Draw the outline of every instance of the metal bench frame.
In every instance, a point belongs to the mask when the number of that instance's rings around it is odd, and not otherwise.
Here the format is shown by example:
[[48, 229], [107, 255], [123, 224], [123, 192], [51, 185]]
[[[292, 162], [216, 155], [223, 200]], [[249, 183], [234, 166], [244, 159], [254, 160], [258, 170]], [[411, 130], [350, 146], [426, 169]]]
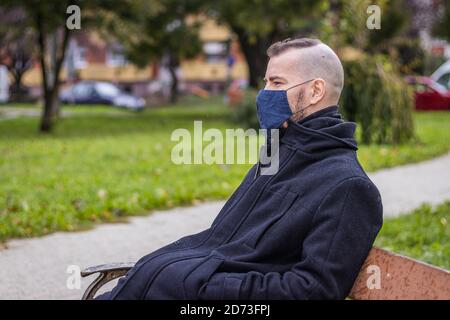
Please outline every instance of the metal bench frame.
[[120, 263], [104, 264], [87, 268], [81, 271], [81, 276], [86, 277], [96, 273], [99, 273], [98, 277], [90, 284], [86, 290], [83, 295], [82, 300], [89, 300], [93, 299], [98, 290], [104, 285], [109, 282], [115, 279], [123, 276], [133, 267], [135, 263]]
[[[357, 278], [349, 295], [349, 299], [360, 300], [450, 300], [450, 271], [433, 266], [420, 261], [403, 256], [378, 248], [373, 247], [370, 252]], [[96, 266], [85, 269], [81, 273], [82, 278], [99, 272], [99, 275], [89, 286], [86, 290], [82, 299], [85, 300], [93, 299], [98, 290], [105, 284], [114, 279], [124, 276], [134, 265], [134, 263], [115, 263]], [[379, 271], [380, 281], [380, 288], [372, 287], [370, 283], [374, 275], [374, 270]]]

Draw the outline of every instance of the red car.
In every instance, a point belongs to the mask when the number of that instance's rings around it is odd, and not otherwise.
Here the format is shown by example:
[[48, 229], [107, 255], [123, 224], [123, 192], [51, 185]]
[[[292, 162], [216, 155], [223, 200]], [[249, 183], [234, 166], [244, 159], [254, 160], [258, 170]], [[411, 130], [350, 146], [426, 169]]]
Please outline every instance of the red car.
[[409, 76], [405, 78], [408, 83], [414, 86], [415, 108], [418, 110], [450, 110], [450, 92], [447, 88], [428, 77], [421, 77]]

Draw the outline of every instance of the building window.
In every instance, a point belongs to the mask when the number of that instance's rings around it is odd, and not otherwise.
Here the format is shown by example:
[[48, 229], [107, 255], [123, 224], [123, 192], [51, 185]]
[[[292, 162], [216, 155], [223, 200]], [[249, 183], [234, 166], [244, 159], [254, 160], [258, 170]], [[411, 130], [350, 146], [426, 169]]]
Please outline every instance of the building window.
[[77, 46], [75, 51], [74, 54], [74, 63], [75, 69], [79, 69], [86, 68], [87, 64], [86, 53], [87, 53], [87, 49], [84, 47]]
[[65, 67], [66, 67], [73, 72], [75, 70], [86, 68], [88, 64], [87, 59], [87, 50], [86, 48], [79, 45], [78, 44], [76, 40], [72, 40], [69, 44], [66, 54], [65, 59]]
[[127, 60], [123, 51], [123, 47], [117, 45], [116, 46], [112, 46], [107, 52], [106, 57], [106, 61], [108, 65], [114, 67], [118, 67], [123, 66], [127, 64]]
[[209, 41], [211, 42], [205, 42], [203, 45], [203, 51], [205, 55], [207, 63], [208, 62], [212, 62], [210, 63], [219, 62], [224, 62], [227, 56], [227, 42], [213, 41]]

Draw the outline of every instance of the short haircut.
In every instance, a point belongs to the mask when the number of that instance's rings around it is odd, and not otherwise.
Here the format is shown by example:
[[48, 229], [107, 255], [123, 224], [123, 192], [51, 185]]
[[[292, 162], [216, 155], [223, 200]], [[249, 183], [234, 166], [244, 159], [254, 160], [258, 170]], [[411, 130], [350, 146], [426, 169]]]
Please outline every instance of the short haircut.
[[288, 39], [272, 44], [267, 50], [267, 55], [271, 58], [280, 55], [286, 51], [295, 49], [299, 50], [299, 70], [305, 79], [322, 78], [328, 84], [330, 98], [337, 103], [343, 88], [344, 82], [344, 72], [342, 64], [339, 58], [331, 48], [317, 39], [301, 38], [292, 39], [288, 38]]
[[321, 41], [317, 39], [305, 38], [294, 38], [296, 39], [287, 38], [287, 39], [275, 43], [270, 46], [267, 50], [267, 54], [269, 58], [280, 54], [292, 48], [306, 48], [313, 47], [322, 43]]

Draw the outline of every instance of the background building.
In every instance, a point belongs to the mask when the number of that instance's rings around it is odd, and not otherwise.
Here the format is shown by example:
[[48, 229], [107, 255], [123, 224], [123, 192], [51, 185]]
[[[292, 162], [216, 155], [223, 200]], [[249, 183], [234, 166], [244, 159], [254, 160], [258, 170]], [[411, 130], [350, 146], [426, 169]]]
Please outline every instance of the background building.
[[[164, 95], [170, 85], [170, 78], [159, 62], [150, 62], [146, 68], [139, 68], [128, 62], [120, 43], [109, 43], [94, 32], [80, 32], [74, 34], [69, 44], [62, 75], [63, 83], [68, 83], [68, 74], [72, 74], [71, 78], [79, 80], [87, 80], [108, 81], [116, 84], [128, 92], [144, 97]], [[203, 52], [193, 59], [181, 61], [178, 72], [181, 92], [197, 92], [203, 90], [214, 93], [222, 92], [229, 81], [237, 79], [245, 81], [248, 72], [245, 58], [240, 51], [238, 43], [228, 28], [217, 24], [212, 20], [208, 20], [202, 25], [199, 36], [203, 44]], [[41, 76], [39, 65], [36, 60], [35, 66], [24, 75], [23, 83], [30, 89], [33, 96], [39, 96]]]

